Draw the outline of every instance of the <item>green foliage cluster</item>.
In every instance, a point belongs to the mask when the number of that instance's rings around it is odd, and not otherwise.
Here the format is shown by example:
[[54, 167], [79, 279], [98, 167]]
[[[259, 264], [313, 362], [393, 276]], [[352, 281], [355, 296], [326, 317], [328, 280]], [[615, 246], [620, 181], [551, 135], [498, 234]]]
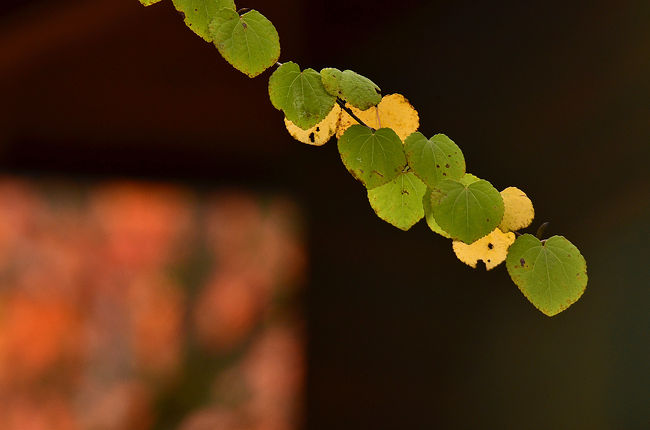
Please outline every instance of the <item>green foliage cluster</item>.
[[[319, 72], [310, 68], [302, 69], [294, 62], [279, 63], [280, 45], [278, 33], [272, 23], [258, 11], [246, 9], [237, 10], [233, 0], [172, 0], [176, 9], [184, 15], [186, 25], [207, 42], [212, 42], [226, 61], [238, 70], [252, 78], [277, 65], [269, 80], [269, 96], [274, 107], [284, 113], [286, 126], [294, 137], [309, 144], [323, 144], [335, 134], [339, 136], [338, 147], [343, 163], [349, 172], [366, 187], [370, 205], [380, 218], [400, 229], [408, 230], [424, 217], [432, 232], [453, 240], [453, 248], [459, 259], [473, 267], [481, 259], [489, 270], [505, 260], [508, 273], [527, 299], [542, 312], [550, 316], [557, 314], [579, 299], [587, 285], [586, 263], [577, 248], [561, 235], [544, 240], [516, 231], [531, 224], [534, 213], [532, 203], [522, 191], [511, 187], [500, 192], [489, 182], [466, 172], [465, 158], [460, 148], [445, 134], [436, 134], [429, 138], [417, 131], [419, 120], [417, 113], [401, 95], [382, 97], [380, 88], [369, 79], [353, 71], [325, 68]], [[140, 0], [146, 7], [161, 0]]]

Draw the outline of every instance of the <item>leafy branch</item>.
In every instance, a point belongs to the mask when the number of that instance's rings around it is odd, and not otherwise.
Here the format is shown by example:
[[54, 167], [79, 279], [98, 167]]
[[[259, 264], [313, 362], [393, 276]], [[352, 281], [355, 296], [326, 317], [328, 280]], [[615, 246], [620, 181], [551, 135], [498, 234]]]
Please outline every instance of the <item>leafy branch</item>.
[[[310, 145], [321, 146], [336, 136], [342, 161], [349, 172], [366, 187], [370, 206], [381, 219], [403, 230], [408, 230], [423, 218], [433, 232], [452, 240], [452, 248], [459, 259], [474, 269], [481, 260], [488, 271], [504, 262], [511, 278], [528, 300], [546, 315], [553, 316], [577, 301], [584, 292], [587, 282], [586, 262], [576, 247], [563, 236], [541, 239], [547, 223], [541, 225], [536, 236], [519, 232], [533, 222], [534, 210], [531, 200], [519, 188], [509, 187], [499, 192], [489, 182], [467, 173], [464, 155], [459, 147], [445, 134], [436, 134], [429, 138], [419, 132], [419, 115], [404, 96], [396, 94], [382, 96], [381, 89], [369, 79], [353, 71], [328, 68], [318, 71], [308, 68], [303, 70], [294, 62], [279, 63], [280, 45], [278, 32], [270, 21], [256, 10], [247, 8], [236, 9], [234, 0], [172, 0], [177, 10], [183, 14], [187, 26], [206, 41], [213, 43], [223, 58], [238, 70], [253, 78], [275, 65], [276, 69], [269, 78], [269, 97], [274, 107], [283, 112], [285, 125], [293, 138]], [[162, 0], [139, 0], [146, 6]]]

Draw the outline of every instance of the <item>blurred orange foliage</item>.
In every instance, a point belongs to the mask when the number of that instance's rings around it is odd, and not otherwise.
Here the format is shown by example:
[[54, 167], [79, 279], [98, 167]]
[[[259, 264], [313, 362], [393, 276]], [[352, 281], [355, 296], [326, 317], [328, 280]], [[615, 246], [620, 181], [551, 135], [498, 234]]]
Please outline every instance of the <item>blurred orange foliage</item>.
[[[188, 356], [203, 354], [216, 366], [209, 394], [175, 419], [183, 429], [290, 429], [298, 427], [303, 374], [302, 331], [293, 304], [279, 306], [274, 297], [290, 297], [303, 280], [306, 263], [296, 206], [284, 198], [268, 198], [263, 202], [248, 192], [232, 191], [203, 196], [181, 187], [148, 183], [118, 182], [80, 188], [63, 183], [33, 183], [13, 178], [0, 178], [0, 429], [5, 430], [146, 430], [156, 427], [160, 398], [185, 395], [173, 391], [187, 374]], [[207, 383], [201, 375], [194, 383]]]

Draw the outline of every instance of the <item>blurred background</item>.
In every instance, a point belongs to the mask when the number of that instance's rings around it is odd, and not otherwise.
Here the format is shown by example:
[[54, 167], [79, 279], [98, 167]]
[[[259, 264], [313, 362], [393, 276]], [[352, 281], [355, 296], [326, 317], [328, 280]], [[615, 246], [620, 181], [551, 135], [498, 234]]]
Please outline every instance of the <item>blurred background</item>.
[[294, 60], [304, 67], [351, 69], [370, 77], [387, 93], [402, 92], [420, 113], [423, 134], [446, 133], [464, 150], [469, 171], [492, 182], [499, 189], [515, 185], [531, 196], [537, 210], [532, 230], [550, 220], [549, 234], [563, 234], [580, 248], [588, 263], [589, 285], [579, 303], [550, 319], [527, 302], [501, 266], [489, 272], [471, 269], [456, 260], [449, 242], [431, 233], [422, 221], [406, 234], [374, 217], [363, 188], [342, 167], [334, 141], [318, 149], [292, 141], [267, 97], [267, 75], [251, 80], [225, 64], [215, 49], [188, 30], [169, 0], [145, 9], [135, 0], [5, 0], [0, 9], [0, 430], [222, 429], [226, 430], [361, 429], [646, 429], [650, 423], [649, 203], [650, 79], [650, 5], [648, 1], [532, 2], [353, 1], [253, 0], [237, 6], [256, 8], [273, 21], [281, 36], [282, 61]]

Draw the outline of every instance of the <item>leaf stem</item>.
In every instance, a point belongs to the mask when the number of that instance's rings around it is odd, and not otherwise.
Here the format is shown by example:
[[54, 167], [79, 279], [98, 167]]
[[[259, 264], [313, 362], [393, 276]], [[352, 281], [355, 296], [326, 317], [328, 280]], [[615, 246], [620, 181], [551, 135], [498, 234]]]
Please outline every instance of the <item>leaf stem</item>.
[[542, 240], [542, 237], [546, 229], [550, 223], [548, 222], [543, 222], [539, 227], [536, 233], [536, 237], [540, 240]]
[[371, 127], [364, 123], [361, 119], [356, 116], [352, 110], [348, 107], [346, 105], [344, 101], [338, 98], [336, 100], [337, 104], [356, 121], [361, 125], [362, 125], [374, 131], [375, 129]]

